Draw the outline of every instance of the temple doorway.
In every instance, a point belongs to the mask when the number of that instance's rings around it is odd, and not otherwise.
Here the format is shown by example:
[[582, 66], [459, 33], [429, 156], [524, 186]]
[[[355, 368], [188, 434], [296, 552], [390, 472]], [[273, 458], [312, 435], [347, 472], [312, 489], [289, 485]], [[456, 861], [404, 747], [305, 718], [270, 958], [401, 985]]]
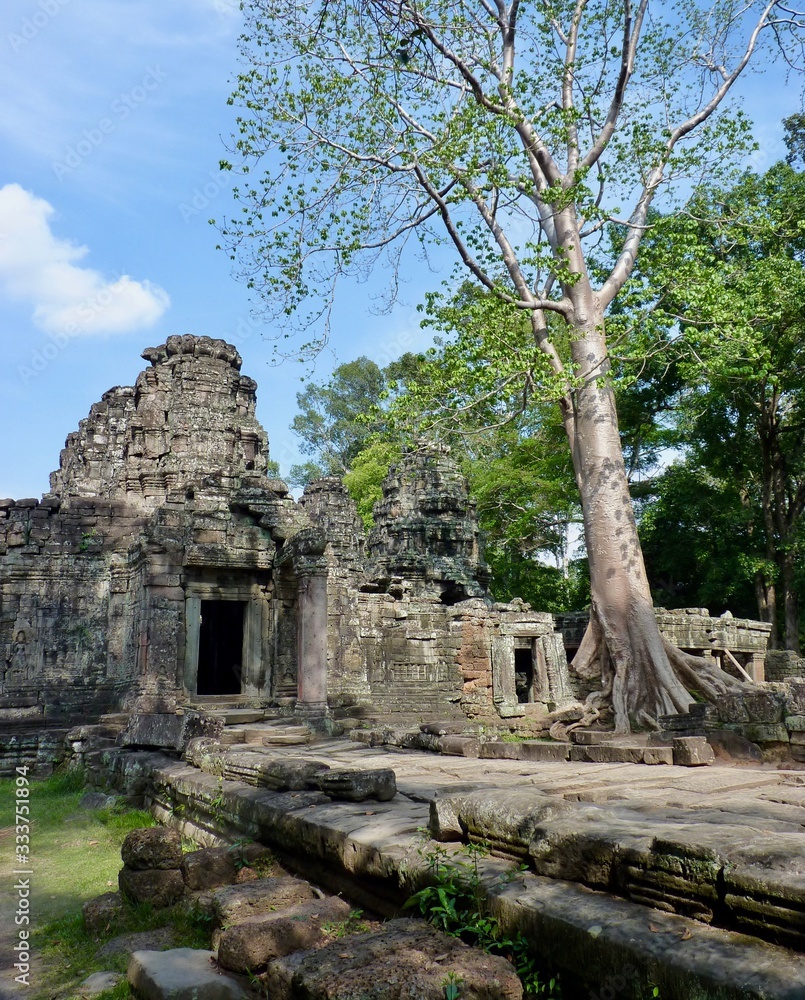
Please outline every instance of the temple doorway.
[[530, 646], [526, 648], [514, 648], [515, 687], [518, 703], [530, 703], [534, 701], [534, 673], [533, 652]]
[[244, 650], [244, 625], [246, 602], [233, 600], [201, 600], [200, 614], [197, 681], [196, 694], [201, 695], [239, 695], [242, 689]]

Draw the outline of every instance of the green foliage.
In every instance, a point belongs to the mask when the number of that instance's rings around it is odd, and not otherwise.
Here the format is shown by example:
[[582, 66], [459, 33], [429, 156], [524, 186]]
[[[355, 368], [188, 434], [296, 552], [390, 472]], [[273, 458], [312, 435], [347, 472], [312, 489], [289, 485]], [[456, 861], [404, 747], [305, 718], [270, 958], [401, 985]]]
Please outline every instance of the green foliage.
[[388, 437], [389, 431], [385, 410], [396, 394], [415, 376], [418, 363], [416, 355], [406, 354], [383, 369], [364, 356], [338, 366], [326, 383], [311, 382], [304, 391], [297, 394], [299, 412], [292, 422], [292, 429], [301, 439], [300, 447], [303, 453], [313, 456], [312, 461], [292, 467], [289, 480], [293, 484], [302, 486], [322, 476], [342, 476], [355, 469], [355, 459], [366, 449], [377, 443], [381, 445], [380, 451], [375, 449], [352, 480], [356, 498], [362, 500], [362, 515], [371, 518], [371, 505], [364, 495], [372, 489], [369, 480], [372, 474], [365, 464], [377, 465], [382, 462], [381, 453], [387, 453], [390, 462], [392, 453], [378, 438], [381, 434]]
[[407, 899], [404, 909], [415, 909], [441, 931], [492, 954], [502, 955], [511, 961], [522, 981], [526, 995], [543, 997], [547, 1000], [560, 1000], [561, 994], [556, 977], [547, 975], [538, 962], [524, 936], [519, 932], [509, 936], [502, 932], [498, 919], [489, 913], [479, 862], [490, 852], [485, 845], [468, 844], [457, 854], [452, 854], [439, 845], [422, 853], [428, 868], [428, 885]]
[[345, 920], [337, 922], [327, 922], [322, 925], [322, 931], [331, 938], [338, 939], [358, 933], [363, 933], [369, 929], [369, 924], [363, 920], [363, 911], [360, 909], [352, 909]]
[[739, 486], [733, 479], [718, 479], [706, 468], [684, 463], [671, 466], [656, 482], [650, 501], [646, 503], [640, 525], [640, 535], [654, 598], [660, 606], [671, 608], [696, 606], [705, 607], [718, 616], [728, 609], [737, 616], [753, 617], [757, 612], [753, 583], [756, 572], [762, 569], [756, 541], [752, 536], [752, 512], [747, 510], [741, 501]]
[[382, 484], [389, 471], [390, 466], [399, 460], [401, 453], [400, 445], [378, 438], [371, 442], [354, 458], [350, 469], [344, 476], [344, 483], [356, 503], [357, 508], [367, 530], [374, 526], [373, 511], [375, 503], [382, 499]]
[[[805, 228], [801, 222], [805, 208], [805, 177], [782, 162], [761, 176], [747, 173], [731, 188], [702, 187], [693, 198], [690, 215], [680, 218], [655, 218], [654, 230], [644, 238], [642, 258], [609, 328], [618, 323], [658, 345], [654, 362], [656, 391], [667, 394], [675, 409], [672, 432], [685, 450], [685, 463], [662, 476], [645, 505], [641, 533], [658, 597], [665, 602], [715, 605], [753, 616], [774, 615], [774, 605], [758, 607], [756, 594], [777, 602], [782, 626], [783, 605], [794, 615], [800, 582], [796, 571], [805, 502], [805, 444], [801, 432], [805, 415]], [[798, 638], [788, 630], [787, 641], [794, 646]]]

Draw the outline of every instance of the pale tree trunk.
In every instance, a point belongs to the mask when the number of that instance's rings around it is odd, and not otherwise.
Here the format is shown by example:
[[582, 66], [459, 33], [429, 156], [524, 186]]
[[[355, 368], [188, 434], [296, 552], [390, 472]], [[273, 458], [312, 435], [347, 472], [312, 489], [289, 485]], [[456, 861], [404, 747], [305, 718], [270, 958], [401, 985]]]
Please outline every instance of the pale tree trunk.
[[571, 441], [575, 474], [581, 497], [591, 581], [592, 604], [590, 625], [572, 666], [583, 677], [602, 671], [602, 690], [591, 702], [598, 707], [612, 707], [616, 731], [628, 732], [632, 725], [656, 727], [659, 715], [688, 712], [692, 688], [710, 699], [740, 683], [706, 660], [682, 653], [661, 636], [656, 620], [635, 521], [621, 447], [613, 390], [609, 379], [603, 315], [594, 306], [587, 311], [584, 326], [574, 328], [572, 352], [576, 374], [587, 379], [584, 385], [574, 391], [573, 430]]
[[795, 561], [793, 555], [788, 551], [784, 551], [781, 560], [781, 580], [783, 588], [785, 629], [785, 648], [793, 651], [799, 654], [800, 650], [799, 633], [799, 612], [795, 581]]
[[777, 607], [776, 588], [773, 580], [769, 580], [764, 572], [758, 571], [755, 575], [755, 592], [758, 609], [759, 621], [772, 625], [768, 644], [770, 649], [778, 648], [776, 621], [776, 611]]

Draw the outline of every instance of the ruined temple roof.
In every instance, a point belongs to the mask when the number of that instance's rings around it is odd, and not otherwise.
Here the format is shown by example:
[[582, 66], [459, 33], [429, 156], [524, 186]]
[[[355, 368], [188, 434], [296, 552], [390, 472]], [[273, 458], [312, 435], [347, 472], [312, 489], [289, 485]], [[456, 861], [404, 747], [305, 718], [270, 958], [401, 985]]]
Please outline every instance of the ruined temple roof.
[[67, 439], [58, 470], [51, 475], [51, 492], [64, 497], [136, 498], [147, 504], [162, 502], [170, 493], [187, 490], [195, 482], [217, 480], [224, 489], [238, 480], [266, 476], [268, 455], [268, 437], [255, 416], [257, 383], [240, 373], [242, 360], [236, 348], [222, 340], [188, 335], [171, 337], [161, 346], [146, 349], [142, 355], [151, 366], [139, 374], [134, 387], [117, 387], [108, 391]]

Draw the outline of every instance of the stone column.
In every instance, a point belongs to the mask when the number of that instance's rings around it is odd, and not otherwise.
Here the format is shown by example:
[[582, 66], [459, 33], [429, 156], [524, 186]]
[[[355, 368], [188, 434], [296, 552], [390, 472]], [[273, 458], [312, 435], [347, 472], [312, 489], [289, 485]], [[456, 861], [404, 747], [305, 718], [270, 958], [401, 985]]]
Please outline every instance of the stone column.
[[325, 715], [327, 710], [327, 581], [326, 568], [320, 567], [312, 568], [308, 571], [300, 573], [298, 580], [297, 634], [298, 650], [298, 694], [297, 711], [310, 715]]

